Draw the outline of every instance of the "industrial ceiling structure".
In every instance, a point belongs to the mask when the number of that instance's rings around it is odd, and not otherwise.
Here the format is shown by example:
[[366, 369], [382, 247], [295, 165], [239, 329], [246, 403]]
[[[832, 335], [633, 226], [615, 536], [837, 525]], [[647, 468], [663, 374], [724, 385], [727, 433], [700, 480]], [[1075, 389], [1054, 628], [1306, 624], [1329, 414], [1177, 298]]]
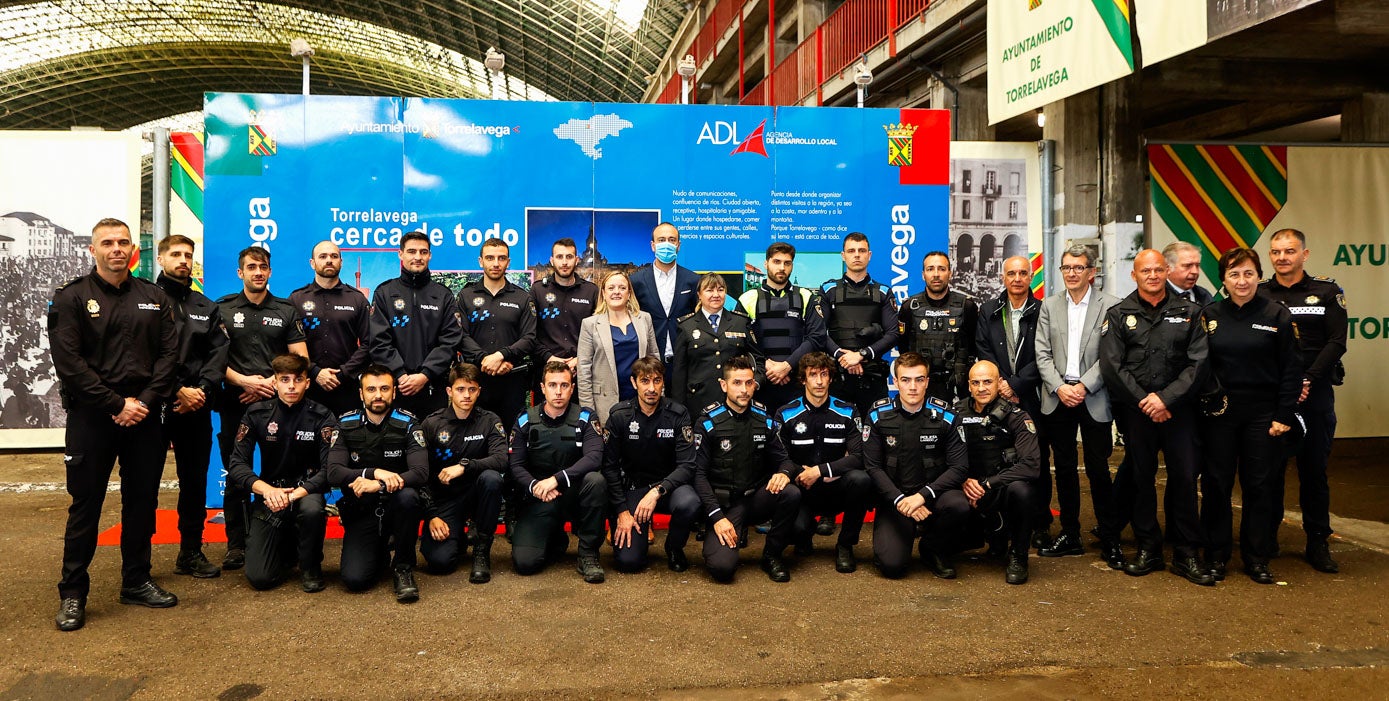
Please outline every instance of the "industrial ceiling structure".
[[[0, 129], [68, 129], [74, 126], [124, 130], [202, 111], [204, 91], [299, 93], [302, 64], [290, 54], [290, 41], [299, 37], [313, 45], [312, 92], [316, 94], [486, 98], [503, 95], [512, 99], [638, 102], [688, 10], [684, 0], [67, 0], [42, 2], [0, 1]], [[489, 46], [505, 54], [504, 84], [497, 84], [481, 62]]]

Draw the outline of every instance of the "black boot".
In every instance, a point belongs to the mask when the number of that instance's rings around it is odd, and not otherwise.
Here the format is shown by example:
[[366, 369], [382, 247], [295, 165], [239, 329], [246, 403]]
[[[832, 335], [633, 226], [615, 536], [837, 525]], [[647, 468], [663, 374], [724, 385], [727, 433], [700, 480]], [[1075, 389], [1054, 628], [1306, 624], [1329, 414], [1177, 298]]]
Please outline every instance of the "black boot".
[[1028, 553], [1024, 551], [1022, 552], [1012, 552], [1009, 554], [1008, 563], [1005, 570], [1005, 579], [1008, 585], [1018, 585], [1026, 583], [1029, 577], [1028, 564]]
[[174, 568], [174, 574], [191, 575], [196, 578], [214, 578], [220, 576], [221, 568], [209, 561], [199, 548], [195, 550], [182, 550], [177, 557]]
[[1328, 542], [1324, 539], [1308, 541], [1305, 556], [1308, 562], [1315, 570], [1325, 573], [1334, 574], [1339, 572], [1339, 565], [1330, 555]]
[[473, 555], [472, 566], [469, 578], [470, 583], [479, 584], [489, 582], [491, 577], [491, 563], [490, 559], [493, 536], [478, 535], [473, 546]]
[[419, 599], [419, 591], [413, 576], [413, 568], [408, 565], [399, 565], [394, 567], [393, 575], [396, 598], [398, 603], [413, 603]]
[[577, 570], [587, 583], [602, 583], [605, 579], [605, 573], [600, 564], [598, 555], [596, 552], [580, 549], [578, 556]]

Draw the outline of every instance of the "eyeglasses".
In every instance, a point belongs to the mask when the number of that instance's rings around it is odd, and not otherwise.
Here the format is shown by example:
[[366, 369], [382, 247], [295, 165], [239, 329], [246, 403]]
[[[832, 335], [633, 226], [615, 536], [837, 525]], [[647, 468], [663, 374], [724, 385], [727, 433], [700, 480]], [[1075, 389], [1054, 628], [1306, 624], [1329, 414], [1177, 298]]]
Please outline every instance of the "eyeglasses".
[[1094, 266], [1072, 265], [1060, 265], [1059, 270], [1063, 273], [1081, 273], [1093, 267]]

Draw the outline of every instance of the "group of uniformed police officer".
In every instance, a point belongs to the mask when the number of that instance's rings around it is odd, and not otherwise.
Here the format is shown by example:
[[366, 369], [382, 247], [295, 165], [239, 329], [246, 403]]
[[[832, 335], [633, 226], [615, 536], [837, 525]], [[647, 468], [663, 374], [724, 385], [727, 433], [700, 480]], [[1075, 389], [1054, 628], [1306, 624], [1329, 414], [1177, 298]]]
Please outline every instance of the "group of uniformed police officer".
[[[898, 305], [891, 291], [866, 273], [871, 255], [866, 235], [851, 232], [843, 241], [844, 276], [813, 291], [790, 283], [796, 249], [783, 242], [767, 248], [767, 280], [723, 310], [722, 289], [678, 265], [679, 231], [664, 222], [652, 234], [655, 262], [631, 277], [633, 295], [656, 322], [657, 352], [631, 363], [632, 397], [612, 406], [606, 426], [575, 401], [577, 328], [594, 311], [599, 289], [577, 276], [575, 242], [564, 238], [552, 246], [551, 273], [526, 291], [506, 280], [510, 250], [496, 238], [481, 246], [482, 279], [455, 295], [431, 278], [429, 239], [414, 231], [400, 241], [401, 275], [377, 287], [371, 301], [340, 280], [341, 252], [327, 241], [312, 249], [314, 280], [284, 299], [269, 293], [270, 251], [247, 247], [237, 259], [243, 290], [212, 302], [191, 288], [193, 241], [177, 235], [159, 242], [157, 286], [130, 277], [127, 263], [136, 250], [127, 225], [108, 218], [93, 229], [94, 271], [56, 291], [49, 318], [54, 360], [69, 414], [66, 460], [71, 495], [57, 625], [63, 630], [82, 628], [101, 502], [115, 460], [122, 469], [122, 603], [167, 608], [178, 600], [150, 578], [150, 535], [165, 447], [172, 442], [180, 481], [180, 548], [174, 572], [207, 578], [242, 566], [252, 587], [274, 588], [298, 568], [304, 592], [323, 590], [323, 540], [328, 514], [335, 507], [344, 529], [340, 575], [348, 590], [368, 589], [389, 570], [398, 602], [416, 601], [416, 545], [432, 573], [449, 574], [472, 548], [471, 583], [490, 581], [492, 542], [504, 507], [517, 574], [537, 573], [566, 552], [568, 522], [579, 541], [577, 569], [587, 583], [605, 580], [598, 553], [609, 522], [615, 567], [627, 573], [646, 568], [656, 513], [670, 516], [664, 549], [669, 569], [684, 572], [689, 535], [702, 537], [705, 566], [716, 581], [732, 580], [751, 525], [767, 524], [760, 568], [775, 582], [789, 581], [786, 548], [803, 554], [843, 516], [833, 562], [840, 573], [856, 570], [855, 548], [868, 511], [874, 510], [874, 561], [883, 576], [905, 576], [917, 538], [923, 563], [939, 578], [955, 577], [951, 554], [985, 545], [1006, 562], [1006, 582], [1025, 583], [1031, 546], [1044, 555], [1078, 555], [1063, 493], [1063, 533], [1051, 541], [1047, 448], [1065, 450], [1065, 437], [1039, 430], [1038, 400], [1047, 385], [1037, 367], [1035, 300], [1010, 261], [1004, 264], [1005, 291], [981, 312], [972, 299], [950, 288], [949, 258], [939, 251], [924, 257], [926, 290]], [[1200, 355], [1169, 336], [1179, 318], [1192, 339], [1204, 329], [1194, 305], [1152, 316], [1141, 289], [1105, 314], [1099, 374], [1065, 367], [1065, 389], [1051, 389], [1070, 408], [1082, 376], [1157, 392]], [[1153, 443], [1171, 449], [1172, 435], [1155, 436], [1131, 417], [1120, 429], [1146, 452], [1133, 460], [1133, 524], [1141, 549], [1137, 569], [1117, 551], [1116, 523], [1104, 518], [1099, 531], [1106, 561], [1137, 575], [1161, 558], [1152, 499]], [[220, 412], [228, 549], [219, 568], [201, 552], [212, 408]], [[1307, 510], [1309, 475], [1321, 470], [1323, 510], [1326, 454], [1334, 424], [1326, 379], [1335, 360], [1319, 359], [1311, 393], [1326, 414], [1320, 434], [1310, 426], [1300, 462]], [[1196, 400], [1186, 389], [1161, 407], [1140, 396], [1116, 412], [1158, 419]], [[1173, 549], [1181, 560], [1200, 538], [1187, 521]], [[1330, 526], [1309, 514], [1309, 560]], [[1164, 340], [1134, 332], [1140, 314]], [[1287, 290], [1334, 283], [1293, 277]], [[685, 406], [670, 397], [708, 397], [705, 406]], [[1338, 291], [1316, 297], [1327, 304], [1345, 301]], [[333, 508], [324, 499], [333, 488], [343, 493]], [[698, 304], [709, 287], [714, 306]], [[888, 399], [889, 374], [899, 394]]]

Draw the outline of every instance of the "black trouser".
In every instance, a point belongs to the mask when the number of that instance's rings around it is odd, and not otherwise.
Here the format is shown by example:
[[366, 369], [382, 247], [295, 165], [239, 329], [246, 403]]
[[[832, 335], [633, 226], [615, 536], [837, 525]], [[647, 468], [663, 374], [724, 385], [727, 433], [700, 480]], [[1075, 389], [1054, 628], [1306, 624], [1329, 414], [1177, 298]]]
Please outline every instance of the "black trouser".
[[420, 509], [418, 493], [414, 488], [405, 487], [391, 494], [369, 494], [359, 498], [345, 494], [338, 504], [344, 531], [340, 566], [341, 576], [346, 587], [353, 591], [363, 591], [373, 586], [388, 555], [393, 541], [394, 551], [391, 561], [392, 567], [413, 567], [420, 523]]
[[207, 483], [212, 442], [211, 409], [206, 405], [201, 410], [185, 413], [176, 413], [166, 407], [164, 421], [164, 439], [172, 444], [179, 487], [177, 502], [178, 525], [181, 551], [201, 550], [204, 524], [207, 519]]
[[867, 510], [871, 502], [874, 486], [866, 471], [855, 469], [846, 472], [833, 481], [818, 480], [807, 490], [803, 490], [800, 508], [796, 524], [797, 535], [801, 542], [809, 542], [814, 534], [816, 515], [833, 515], [843, 513], [844, 517], [837, 541], [838, 546], [852, 546], [858, 543]]
[[1055, 489], [1059, 506], [1062, 533], [1080, 537], [1080, 504], [1079, 459], [1075, 437], [1078, 429], [1081, 435], [1085, 472], [1090, 488], [1091, 498], [1101, 541], [1108, 543], [1117, 543], [1119, 539], [1118, 518], [1115, 506], [1114, 487], [1109, 470], [1108, 461], [1113, 451], [1112, 424], [1095, 420], [1084, 403], [1073, 408], [1060, 403], [1051, 414], [1044, 415], [1045, 433], [1050, 444], [1055, 474]]
[[980, 536], [991, 545], [998, 546], [1007, 538], [1011, 553], [1025, 557], [1030, 549], [1030, 541], [1033, 530], [1033, 507], [1036, 496], [1032, 483], [1026, 480], [1017, 480], [1000, 487], [989, 490], [972, 509], [973, 517], [967, 523], [967, 528], [973, 529], [974, 533], [960, 539], [960, 543], [972, 541], [977, 543]]
[[881, 499], [876, 509], [873, 530], [873, 546], [876, 566], [884, 577], [899, 578], [906, 575], [909, 567], [913, 540], [920, 536], [922, 550], [932, 550], [943, 554], [954, 549], [952, 540], [970, 515], [970, 505], [961, 490], [950, 490], [940, 494], [930, 509], [931, 513], [925, 521], [919, 522], [899, 512], [893, 503]]
[[604, 536], [604, 520], [607, 503], [607, 482], [600, 472], [594, 471], [585, 475], [578, 488], [568, 488], [552, 501], [542, 502], [530, 495], [525, 496], [512, 540], [513, 564], [517, 574], [528, 575], [539, 573], [553, 559], [562, 553], [549, 552], [549, 544], [562, 536], [567, 545], [567, 536], [563, 536], [563, 525], [565, 521], [571, 522], [578, 537], [580, 553], [597, 554]]
[[1054, 519], [1051, 509], [1053, 490], [1053, 476], [1051, 468], [1051, 440], [1046, 429], [1047, 424], [1039, 405], [1035, 407], [1023, 406], [1029, 418], [1033, 420], [1039, 452], [1039, 467], [1038, 476], [1034, 481], [1032, 487], [1034, 501], [1033, 506], [1033, 527], [1035, 531], [1048, 532]]
[[234, 485], [225, 476], [229, 470], [230, 459], [234, 448], [236, 434], [248, 405], [239, 402], [240, 388], [233, 385], [227, 385], [219, 403], [220, 429], [217, 437], [225, 484], [223, 495], [223, 510], [228, 550], [246, 549], [247, 527], [247, 515], [249, 507], [250, 493]]
[[854, 375], [842, 370], [837, 375], [831, 386], [831, 395], [854, 405], [861, 417], [867, 417], [870, 409], [877, 401], [888, 397], [887, 365], [884, 361], [864, 360], [861, 365], [865, 371], [860, 375]]
[[325, 390], [315, 381], [311, 380], [307, 394], [308, 398], [321, 404], [327, 408], [335, 415], [363, 408], [357, 380], [340, 372], [338, 376], [340, 383], [338, 387], [331, 391]]
[[1201, 521], [1207, 537], [1207, 559], [1212, 562], [1228, 563], [1232, 554], [1232, 490], [1237, 475], [1241, 486], [1242, 504], [1240, 535], [1241, 556], [1245, 564], [1266, 564], [1273, 556], [1277, 546], [1276, 504], [1281, 502], [1281, 492], [1275, 492], [1276, 474], [1283, 461], [1282, 440], [1268, 434], [1276, 407], [1274, 402], [1256, 402], [1240, 401], [1232, 397], [1224, 415], [1204, 418], [1202, 428], [1206, 436], [1207, 458], [1201, 477]]
[[[769, 412], [774, 412], [781, 407], [802, 396], [804, 392], [804, 387], [800, 382], [793, 378], [785, 384], [780, 385], [773, 383], [769, 380], [759, 385], [754, 398], [763, 404]], [[791, 373], [795, 374], [797, 368], [793, 368]]]
[[[700, 500], [692, 485], [681, 485], [658, 500], [653, 513], [669, 514], [670, 518], [665, 545], [666, 554], [685, 548], [693, 524], [698, 517], [701, 506]], [[652, 527], [646, 523], [642, 533], [634, 533], [627, 547], [613, 546], [615, 564], [618, 570], [625, 572], [637, 572], [647, 567], [649, 560], [649, 543], [646, 530]], [[650, 490], [638, 488], [628, 488], [623, 509], [634, 513], [639, 502]]]
[[[764, 485], [749, 495], [735, 498], [722, 510], [723, 518], [729, 519], [735, 528], [740, 542], [745, 540], [749, 524], [760, 523], [770, 518], [772, 524], [764, 545], [763, 557], [780, 557], [793, 536], [802, 495], [796, 484], [790, 483], [777, 494], [770, 493]], [[703, 555], [706, 566], [715, 580], [721, 582], [728, 582], [732, 580], [739, 564], [738, 550], [724, 545], [720, 541], [711, 523], [703, 544]]]
[[1163, 453], [1167, 474], [1165, 517], [1173, 545], [1174, 556], [1178, 558], [1197, 557], [1205, 539], [1201, 526], [1197, 502], [1197, 482], [1199, 467], [1199, 453], [1197, 446], [1196, 412], [1191, 407], [1179, 407], [1165, 423], [1154, 423], [1134, 405], [1123, 404], [1114, 408], [1123, 418], [1126, 452], [1132, 460], [1133, 507], [1131, 516], [1135, 537], [1141, 549], [1161, 553], [1164, 534], [1157, 518], [1156, 474], [1158, 466], [1158, 451]]
[[436, 502], [434, 516], [444, 521], [449, 530], [448, 536], [442, 540], [435, 540], [431, 534], [429, 523], [430, 517], [426, 515], [419, 545], [421, 553], [429, 570], [437, 574], [444, 574], [454, 571], [458, 565], [464, 548], [465, 522], [471, 517], [478, 535], [491, 539], [495, 534], [502, 501], [503, 478], [501, 473], [491, 470], [483, 470], [475, 476], [473, 483], [465, 489], [462, 495]]
[[159, 482], [166, 453], [159, 417], [159, 409], [156, 405], [142, 422], [132, 427], [120, 427], [113, 422], [112, 415], [99, 409], [77, 407], [69, 408], [65, 433], [65, 462], [67, 490], [72, 499], [65, 530], [61, 577], [58, 587], [60, 597], [87, 599], [90, 588], [88, 569], [96, 551], [100, 518], [109, 480], [116, 461], [120, 461], [122, 587], [131, 588], [150, 580], [151, 539], [154, 532]]
[[482, 374], [481, 379], [481, 392], [478, 403], [482, 407], [497, 414], [505, 427], [513, 427], [519, 416], [527, 409], [526, 395], [528, 388], [528, 372], [514, 372], [497, 376]]
[[[1335, 409], [1334, 387], [1328, 382], [1318, 382], [1311, 385], [1307, 399], [1298, 407], [1306, 425], [1306, 432], [1295, 456], [1299, 480], [1299, 500], [1305, 533], [1309, 542], [1324, 541], [1333, 533], [1329, 519], [1329, 491], [1327, 467], [1337, 424]], [[1281, 466], [1276, 470], [1274, 488], [1277, 500], [1274, 518], [1275, 529], [1283, 521], [1284, 509], [1283, 499], [1286, 471], [1286, 457], [1280, 457]]]
[[412, 414], [420, 421], [435, 411], [445, 406], [447, 402], [447, 396], [441, 384], [432, 381], [414, 395], [403, 395], [397, 390], [393, 403], [393, 408], [406, 410]]
[[319, 571], [322, 563], [326, 523], [325, 497], [320, 494], [310, 494], [291, 504], [288, 509], [273, 513], [260, 499], [251, 505], [247, 544], [245, 572], [247, 580], [254, 589], [263, 590], [276, 587], [287, 579], [296, 563], [302, 572]]

